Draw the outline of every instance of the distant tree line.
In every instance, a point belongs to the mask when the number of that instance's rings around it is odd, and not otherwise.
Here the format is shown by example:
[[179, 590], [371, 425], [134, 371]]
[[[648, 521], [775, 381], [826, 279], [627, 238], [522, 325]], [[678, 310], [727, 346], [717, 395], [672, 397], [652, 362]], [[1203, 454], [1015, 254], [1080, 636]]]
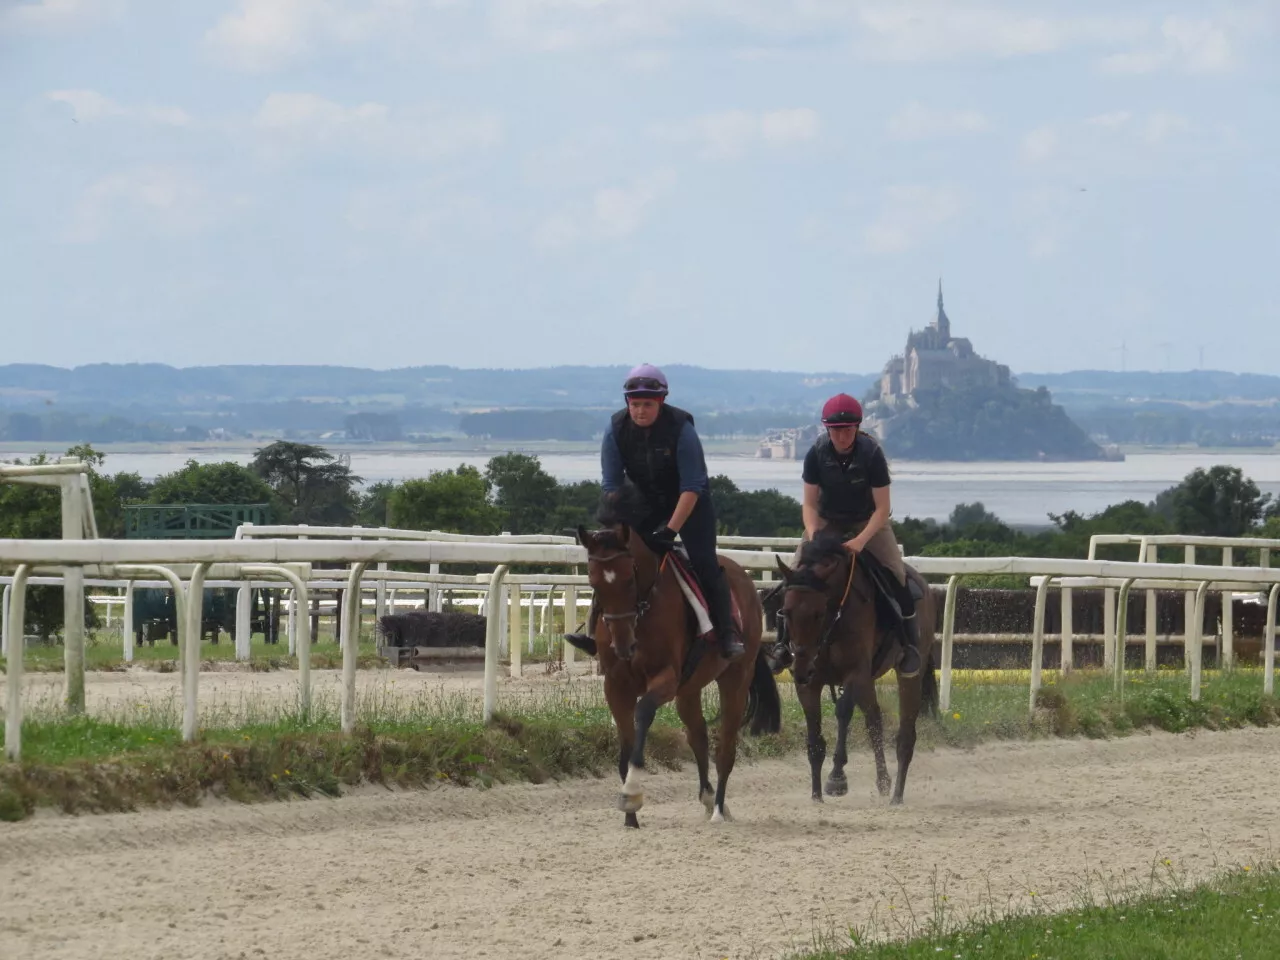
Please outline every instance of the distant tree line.
[[[87, 461], [100, 535], [123, 537], [125, 505], [140, 503], [161, 504], [270, 503], [279, 522], [379, 526], [477, 534], [565, 534], [594, 523], [601, 492], [598, 481], [560, 483], [543, 468], [538, 457], [512, 452], [490, 458], [483, 471], [466, 465], [397, 483], [384, 480], [364, 488], [345, 460], [318, 446], [279, 440], [256, 451], [250, 464], [190, 462], [148, 483], [135, 473], [103, 473], [104, 456], [85, 444], [66, 451]], [[894, 528], [908, 555], [1083, 557], [1093, 533], [1176, 533], [1231, 537], [1253, 535], [1280, 538], [1280, 507], [1237, 467], [1222, 465], [1194, 471], [1147, 503], [1129, 500], [1088, 516], [1073, 511], [1049, 515], [1053, 527], [1032, 533], [1009, 526], [979, 503], [958, 504], [946, 522], [908, 517], [894, 520]], [[753, 536], [795, 536], [802, 531], [800, 503], [776, 490], [743, 491], [727, 475], [710, 478], [720, 533]], [[55, 488], [0, 483], [0, 538], [56, 538], [60, 536], [60, 498]], [[28, 605], [28, 628], [46, 637], [61, 627], [62, 607], [58, 588], [33, 587]], [[1133, 548], [1103, 548], [1099, 558], [1133, 558]], [[1257, 562], [1241, 551], [1236, 562]], [[47, 462], [43, 454], [26, 462]]]

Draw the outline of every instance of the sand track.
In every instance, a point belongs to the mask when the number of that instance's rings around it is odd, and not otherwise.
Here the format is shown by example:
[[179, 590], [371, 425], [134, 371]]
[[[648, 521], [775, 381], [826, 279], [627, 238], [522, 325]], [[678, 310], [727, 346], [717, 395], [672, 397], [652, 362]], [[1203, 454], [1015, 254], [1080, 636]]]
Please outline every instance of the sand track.
[[200, 808], [72, 818], [51, 815], [0, 827], [0, 956], [30, 958], [228, 958], [265, 956], [278, 960], [367, 957], [698, 958], [773, 956], [894, 904], [901, 911], [908, 894], [926, 912], [935, 876], [958, 905], [993, 897], [1026, 904], [1030, 889], [1051, 903], [1066, 903], [1089, 869], [1135, 879], [1164, 857], [1194, 877], [1271, 852], [1269, 826], [1280, 810], [1280, 730], [1141, 736], [1110, 742], [1042, 742], [919, 754], [904, 809], [889, 809], [873, 793], [867, 756], [853, 758], [850, 796], [817, 808], [809, 803], [803, 759], [740, 766], [729, 799], [738, 822], [717, 827], [704, 822], [690, 771], [648, 777], [642, 831], [624, 831], [614, 809], [614, 781], [396, 793], [371, 788], [341, 799], [247, 806], [219, 803]]

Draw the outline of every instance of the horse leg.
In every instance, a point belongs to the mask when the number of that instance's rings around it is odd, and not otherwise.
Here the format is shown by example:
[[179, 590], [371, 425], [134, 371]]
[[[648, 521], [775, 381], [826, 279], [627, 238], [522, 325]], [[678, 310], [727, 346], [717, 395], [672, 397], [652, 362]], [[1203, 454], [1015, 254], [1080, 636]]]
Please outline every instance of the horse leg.
[[706, 809], [706, 816], [711, 818], [714, 807], [715, 792], [709, 781], [709, 741], [707, 727], [701, 704], [701, 690], [687, 690], [678, 696], [676, 701], [677, 711], [686, 729], [686, 739], [694, 755], [697, 766], [699, 785], [698, 798]]
[[833, 760], [833, 766], [825, 785], [825, 794], [832, 796], [845, 796], [848, 791], [847, 776], [845, 772], [847, 761], [847, 736], [855, 705], [853, 686], [846, 684], [835, 704], [835, 710], [837, 721], [837, 740]]
[[745, 658], [732, 665], [721, 676], [719, 682], [721, 705], [721, 719], [717, 749], [717, 781], [711, 822], [718, 823], [733, 820], [725, 804], [727, 782], [736, 762], [737, 741], [747, 702], [749, 680], [755, 664], [746, 662]]
[[[643, 804], [643, 788], [640, 782], [640, 773], [644, 767], [644, 750], [648, 734], [658, 707], [673, 698], [678, 684], [674, 670], [668, 669], [650, 682], [648, 688], [634, 705], [634, 734], [629, 759], [626, 761], [619, 807], [629, 814], [634, 814]], [[628, 757], [624, 750], [623, 757]]]
[[807, 732], [807, 751], [811, 769], [812, 801], [818, 803], [823, 802], [821, 783], [821, 772], [826, 753], [826, 743], [822, 733], [822, 687], [811, 684], [796, 683], [796, 690], [798, 699], [805, 713]]
[[[907, 772], [913, 758], [917, 734], [917, 722], [922, 700], [922, 675], [909, 679], [899, 679], [900, 722], [896, 740], [897, 774], [890, 805], [902, 805]], [[925, 669], [929, 669], [926, 662]]]
[[863, 711], [875, 758], [877, 788], [882, 797], [889, 794], [891, 781], [887, 768], [884, 751], [883, 728], [882, 716], [876, 695], [874, 682], [868, 669], [864, 679], [846, 685], [846, 695], [852, 692], [855, 704]]
[[643, 804], [643, 794], [629, 795], [626, 789], [629, 762], [633, 751], [634, 737], [634, 722], [636, 707], [634, 696], [629, 692], [612, 690], [606, 682], [606, 694], [619, 736], [619, 773], [624, 787], [617, 797], [617, 808], [625, 814], [624, 824], [628, 827], [638, 828], [637, 812]]

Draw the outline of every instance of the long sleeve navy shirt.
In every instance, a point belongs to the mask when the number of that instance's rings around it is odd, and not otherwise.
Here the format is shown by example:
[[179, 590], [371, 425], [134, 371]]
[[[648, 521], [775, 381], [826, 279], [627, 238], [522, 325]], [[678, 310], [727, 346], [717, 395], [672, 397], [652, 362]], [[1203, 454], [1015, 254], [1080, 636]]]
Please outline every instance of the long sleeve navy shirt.
[[[686, 423], [677, 440], [676, 458], [681, 492], [696, 492], [701, 496], [709, 493], [709, 483], [703, 450], [698, 436], [691, 424]], [[602, 489], [607, 492], [619, 488], [624, 480], [624, 462], [611, 429], [605, 431], [601, 449]]]

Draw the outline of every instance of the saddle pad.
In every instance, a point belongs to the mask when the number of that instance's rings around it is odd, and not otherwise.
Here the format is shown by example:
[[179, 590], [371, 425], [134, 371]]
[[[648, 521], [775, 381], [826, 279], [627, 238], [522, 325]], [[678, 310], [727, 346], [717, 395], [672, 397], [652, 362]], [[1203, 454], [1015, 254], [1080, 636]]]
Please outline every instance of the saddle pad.
[[[681, 551], [673, 550], [667, 554], [667, 562], [671, 562], [679, 585], [686, 601], [697, 619], [699, 636], [708, 636], [714, 629], [709, 613], [708, 604], [701, 586], [688, 563], [687, 556]], [[737, 599], [731, 589], [730, 594], [733, 619], [739, 630], [742, 630], [742, 617]]]

